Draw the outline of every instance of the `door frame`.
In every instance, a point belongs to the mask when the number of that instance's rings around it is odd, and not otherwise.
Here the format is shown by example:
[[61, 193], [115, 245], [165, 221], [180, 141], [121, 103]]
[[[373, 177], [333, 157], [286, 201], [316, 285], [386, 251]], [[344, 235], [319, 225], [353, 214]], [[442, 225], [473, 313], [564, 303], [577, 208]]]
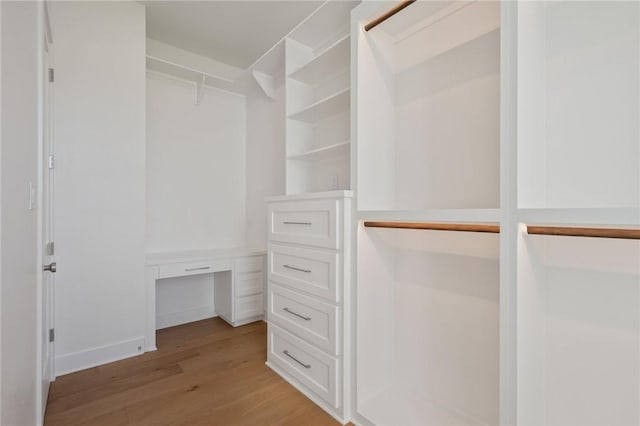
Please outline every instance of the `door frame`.
[[49, 272], [44, 272], [42, 268], [44, 264], [54, 261], [54, 257], [46, 253], [44, 248], [47, 243], [53, 240], [53, 170], [49, 170], [49, 155], [53, 153], [53, 90], [52, 85], [49, 81], [49, 68], [53, 68], [53, 41], [49, 18], [47, 0], [41, 3], [38, 13], [39, 27], [42, 32], [38, 52], [39, 75], [38, 88], [39, 107], [38, 142], [38, 167], [37, 206], [38, 228], [37, 232], [38, 248], [36, 266], [38, 270], [37, 275], [37, 319], [36, 410], [36, 418], [39, 424], [43, 424], [50, 382], [55, 381], [55, 342], [48, 342], [49, 329], [53, 329], [54, 286], [55, 275]]

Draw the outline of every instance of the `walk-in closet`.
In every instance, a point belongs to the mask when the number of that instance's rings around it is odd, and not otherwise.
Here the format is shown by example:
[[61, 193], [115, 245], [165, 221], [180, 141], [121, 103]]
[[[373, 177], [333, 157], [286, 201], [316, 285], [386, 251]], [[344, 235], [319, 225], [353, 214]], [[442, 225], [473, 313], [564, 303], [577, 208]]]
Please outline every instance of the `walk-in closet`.
[[31, 0], [0, 3], [0, 271], [0, 425], [106, 424], [371, 425], [627, 426], [640, 424], [640, 0], [449, 0], [71, 1]]

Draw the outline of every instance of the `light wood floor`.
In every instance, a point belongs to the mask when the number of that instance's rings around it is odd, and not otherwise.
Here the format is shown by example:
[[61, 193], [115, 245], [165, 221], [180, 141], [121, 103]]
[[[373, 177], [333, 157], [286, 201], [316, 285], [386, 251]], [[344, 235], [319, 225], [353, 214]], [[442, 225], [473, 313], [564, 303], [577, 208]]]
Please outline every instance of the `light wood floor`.
[[215, 318], [158, 331], [157, 336], [158, 351], [121, 361], [60, 377], [52, 384], [46, 414], [45, 425], [162, 425], [169, 424], [198, 425], [337, 425], [338, 423], [266, 366], [266, 324], [259, 322], [236, 328], [230, 326], [220, 319]]

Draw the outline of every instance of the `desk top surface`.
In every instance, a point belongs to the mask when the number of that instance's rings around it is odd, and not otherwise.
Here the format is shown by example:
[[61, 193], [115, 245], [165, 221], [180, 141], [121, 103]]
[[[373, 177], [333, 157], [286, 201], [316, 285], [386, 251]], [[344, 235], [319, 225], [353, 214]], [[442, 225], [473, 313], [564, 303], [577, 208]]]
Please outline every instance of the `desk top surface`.
[[266, 250], [242, 247], [234, 248], [221, 248], [211, 249], [189, 250], [166, 252], [152, 252], [146, 253], [146, 266], [151, 266], [192, 261], [207, 260], [223, 259], [250, 256], [266, 254]]

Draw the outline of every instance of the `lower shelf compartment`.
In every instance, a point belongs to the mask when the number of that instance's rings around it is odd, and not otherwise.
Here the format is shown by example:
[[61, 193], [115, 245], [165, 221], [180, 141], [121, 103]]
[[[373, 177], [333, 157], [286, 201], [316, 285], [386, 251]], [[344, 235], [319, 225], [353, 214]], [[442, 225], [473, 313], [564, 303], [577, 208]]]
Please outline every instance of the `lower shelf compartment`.
[[454, 425], [464, 426], [485, 424], [479, 420], [468, 417], [463, 414], [450, 409], [414, 391], [404, 389], [399, 385], [392, 385], [376, 396], [360, 404], [358, 410], [361, 415], [378, 425], [418, 425], [429, 426]]
[[498, 424], [499, 364], [499, 235], [492, 233], [460, 232], [402, 229], [368, 228], [361, 226], [358, 233], [357, 402], [358, 413], [376, 425], [455, 425]]

